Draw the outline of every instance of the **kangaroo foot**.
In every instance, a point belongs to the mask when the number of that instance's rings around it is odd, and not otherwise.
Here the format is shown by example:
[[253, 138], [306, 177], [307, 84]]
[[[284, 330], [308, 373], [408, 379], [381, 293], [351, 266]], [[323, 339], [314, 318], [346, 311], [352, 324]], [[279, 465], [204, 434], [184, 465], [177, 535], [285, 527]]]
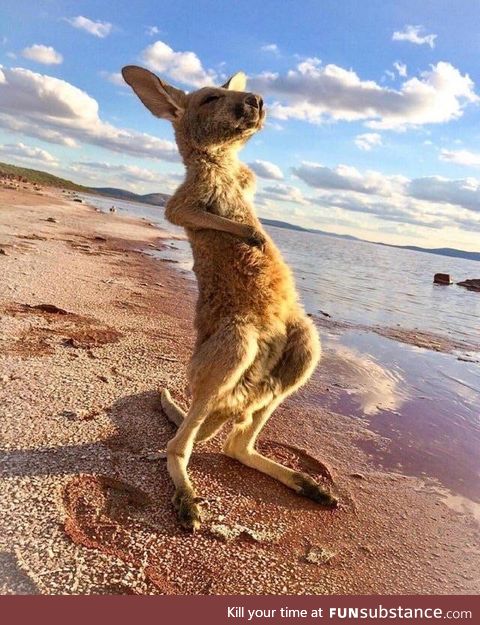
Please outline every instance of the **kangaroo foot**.
[[308, 474], [296, 472], [293, 477], [296, 493], [313, 500], [322, 505], [332, 508], [336, 508], [338, 504], [338, 500], [312, 478]]
[[177, 511], [178, 518], [182, 526], [187, 530], [194, 532], [200, 527], [201, 521], [201, 513], [199, 505], [197, 503], [198, 499], [191, 489], [182, 488], [177, 490], [172, 500], [173, 504]]

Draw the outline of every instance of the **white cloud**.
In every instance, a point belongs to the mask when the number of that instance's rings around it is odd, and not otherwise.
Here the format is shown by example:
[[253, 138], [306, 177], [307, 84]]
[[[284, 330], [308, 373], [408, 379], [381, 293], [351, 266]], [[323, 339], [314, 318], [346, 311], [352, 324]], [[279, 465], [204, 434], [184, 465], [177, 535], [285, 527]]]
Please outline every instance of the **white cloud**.
[[142, 133], [117, 127], [100, 119], [98, 102], [82, 90], [63, 80], [33, 72], [23, 68], [0, 68], [0, 125], [10, 130], [41, 138], [50, 142], [73, 146], [78, 142], [93, 144], [116, 152], [155, 159], [174, 161], [179, 159], [177, 149], [173, 142]]
[[54, 64], [61, 64], [63, 61], [63, 56], [52, 47], [39, 44], [34, 44], [31, 46], [27, 47], [22, 50], [22, 57], [47, 65]]
[[92, 35], [100, 38], [104, 38], [109, 35], [112, 29], [112, 24], [108, 22], [94, 21], [86, 17], [82, 16], [77, 16], [73, 18], [65, 18], [66, 21], [74, 27], [85, 31]]
[[91, 161], [81, 161], [74, 163], [72, 167], [83, 169], [96, 173], [100, 172], [99, 174], [102, 178], [105, 173], [109, 173], [119, 175], [123, 178], [135, 182], [149, 182], [158, 180], [159, 174], [151, 170], [132, 165], [116, 164], [111, 164], [107, 162]]
[[153, 36], [159, 34], [160, 31], [159, 30], [157, 26], [148, 26], [145, 30], [145, 34], [146, 34], [149, 36]]
[[[17, 134], [22, 134], [30, 137], [34, 137], [50, 143], [62, 145], [73, 148], [78, 147], [78, 142], [74, 139], [61, 132], [40, 125], [40, 124], [16, 118], [10, 113], [6, 114], [0, 112], [0, 126], [4, 128], [8, 131]], [[1, 112], [1, 102], [0, 104], [0, 110]], [[0, 90], [1, 93], [1, 85]]]
[[425, 30], [424, 26], [406, 25], [402, 31], [395, 31], [392, 36], [392, 41], [406, 41], [418, 45], [429, 45], [433, 49], [435, 45], [436, 34], [425, 34]]
[[10, 143], [0, 146], [0, 153], [8, 158], [13, 158], [23, 160], [28, 160], [39, 161], [49, 165], [57, 165], [58, 163], [56, 158], [47, 151], [40, 148], [28, 146], [21, 142], [15, 143]]
[[408, 186], [408, 194], [413, 197], [435, 203], [456, 205], [464, 208], [468, 210], [480, 213], [480, 181], [473, 178], [469, 178], [453, 180], [437, 176], [430, 176], [411, 180]]
[[417, 202], [407, 197], [399, 195], [392, 196], [388, 201], [383, 198], [374, 198], [366, 196], [360, 196], [347, 192], [332, 194], [324, 193], [310, 200], [322, 207], [334, 207], [348, 213], [367, 215], [384, 222], [392, 222], [398, 224], [405, 224], [435, 228], [441, 228], [453, 223], [450, 216], [432, 211], [426, 203]]
[[261, 192], [257, 193], [256, 197], [262, 203], [268, 202], [269, 200], [286, 202], [290, 202], [296, 204], [308, 204], [301, 191], [301, 190], [294, 186], [282, 183], [278, 183], [273, 185], [264, 187], [264, 188]]
[[276, 131], [282, 131], [286, 128], [283, 125], [275, 121], [269, 120], [267, 117], [266, 125], [267, 127], [272, 129]]
[[268, 161], [260, 160], [256, 160], [256, 161], [249, 163], [249, 167], [259, 176], [266, 179], [280, 180], [284, 177], [282, 172], [280, 168], [276, 165]]
[[122, 188], [126, 187], [140, 192], [144, 191], [145, 184], [159, 192], [173, 192], [178, 185], [182, 176], [175, 174], [164, 174], [145, 168], [139, 167], [135, 165], [119, 164], [115, 164], [103, 161], [79, 161], [70, 165], [68, 169], [77, 175], [88, 179], [93, 186], [118, 186]]
[[125, 82], [121, 73], [119, 72], [114, 72], [102, 71], [101, 70], [100, 75], [108, 81], [117, 86], [127, 87], [125, 86], [127, 86]]
[[360, 149], [364, 151], [370, 151], [373, 147], [382, 145], [382, 138], [380, 134], [376, 133], [362, 133], [364, 134], [357, 135], [354, 142], [356, 146]]
[[393, 67], [395, 68], [397, 72], [400, 77], [407, 77], [408, 72], [407, 71], [407, 66], [406, 64], [399, 61], [397, 61], [393, 63]]
[[94, 121], [98, 114], [98, 105], [96, 101], [83, 91], [63, 80], [22, 68], [0, 68], [0, 99], [1, 111], [14, 114], [39, 115], [54, 119], [63, 120], [74, 119], [88, 121]]
[[339, 165], [334, 168], [329, 168], [318, 163], [304, 162], [298, 167], [292, 168], [292, 172], [309, 186], [315, 189], [332, 191], [349, 192], [349, 196], [359, 206], [371, 200], [361, 199], [358, 194], [370, 196], [378, 196], [385, 203], [384, 197], [390, 201], [397, 201], [399, 197], [416, 199], [436, 204], [449, 204], [476, 212], [480, 212], [480, 181], [474, 178], [452, 179], [434, 176], [411, 179], [401, 176], [387, 176], [379, 172], [367, 171], [363, 173], [351, 166]]
[[151, 70], [168, 77], [177, 82], [197, 88], [213, 84], [216, 78], [216, 73], [212, 70], [208, 70], [204, 69], [200, 60], [194, 52], [176, 52], [164, 42], [159, 40], [146, 48], [142, 53], [142, 60]]
[[368, 171], [363, 174], [360, 171], [353, 167], [341, 164], [334, 168], [327, 167], [318, 163], [310, 162], [303, 162], [297, 167], [293, 167], [292, 172], [299, 178], [311, 187], [319, 189], [342, 190], [353, 191], [357, 193], [372, 195], [390, 196], [395, 192], [401, 192], [405, 184], [408, 180], [401, 176], [387, 176], [375, 171]]
[[333, 120], [356, 121], [364, 120], [369, 127], [401, 130], [411, 126], [446, 122], [461, 117], [465, 106], [470, 103], [477, 103], [479, 99], [474, 90], [474, 84], [467, 74], [463, 75], [460, 71], [447, 62], [440, 62], [421, 74], [404, 82], [399, 89], [383, 87], [371, 80], [361, 80], [355, 72], [331, 64], [323, 66], [318, 58], [304, 60], [286, 74], [264, 73], [250, 81], [251, 88], [277, 99], [270, 108], [272, 116], [281, 119], [297, 118], [316, 124]]
[[384, 222], [440, 229], [457, 228], [466, 228], [468, 223], [474, 231], [480, 230], [480, 181], [470, 178], [455, 180], [436, 176], [411, 179], [400, 176], [387, 176], [378, 172], [361, 172], [352, 167], [340, 165], [335, 168], [329, 168], [317, 163], [302, 163], [300, 167], [293, 168], [293, 172], [315, 191], [315, 195], [307, 198], [308, 203], [316, 205], [327, 211], [335, 208], [337, 218], [342, 212], [362, 214]]
[[480, 152], [473, 152], [466, 150], [452, 150], [442, 149], [440, 153], [440, 160], [446, 161], [465, 166], [478, 167], [480, 166]]
[[271, 53], [277, 56], [279, 55], [279, 48], [277, 44], [273, 43], [269, 44], [267, 44], [260, 47], [261, 51]]

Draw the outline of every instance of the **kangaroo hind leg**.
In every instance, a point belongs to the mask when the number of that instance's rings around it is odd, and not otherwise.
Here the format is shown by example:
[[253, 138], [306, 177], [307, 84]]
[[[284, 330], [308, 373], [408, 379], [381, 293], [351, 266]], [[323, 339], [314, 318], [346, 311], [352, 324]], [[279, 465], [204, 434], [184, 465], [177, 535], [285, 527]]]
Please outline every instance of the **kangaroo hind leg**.
[[225, 444], [224, 451], [229, 456], [278, 480], [299, 494], [330, 507], [336, 507], [337, 501], [334, 497], [307, 474], [292, 470], [260, 454], [255, 448], [257, 438], [273, 412], [282, 401], [308, 379], [319, 358], [320, 348], [315, 330], [308, 320], [301, 319], [296, 322], [288, 336], [284, 351], [280, 359], [270, 374], [276, 393], [274, 398], [266, 406], [251, 412], [243, 421], [234, 427]]
[[200, 514], [193, 487], [186, 471], [196, 437], [207, 417], [224, 405], [226, 398], [255, 358], [257, 350], [257, 333], [253, 327], [228, 324], [212, 336], [199, 347], [192, 359], [189, 370], [189, 381], [192, 392], [192, 405], [172, 440], [167, 444], [167, 467], [176, 489], [173, 502], [177, 509], [180, 521], [184, 527], [194, 530], [200, 525]]
[[[202, 424], [196, 436], [195, 443], [200, 443], [211, 439], [232, 416], [231, 412], [227, 409], [223, 408], [213, 412], [208, 415]], [[178, 427], [179, 427], [186, 417], [186, 413], [173, 401], [167, 389], [162, 389], [161, 394], [161, 403], [163, 410], [171, 422]]]

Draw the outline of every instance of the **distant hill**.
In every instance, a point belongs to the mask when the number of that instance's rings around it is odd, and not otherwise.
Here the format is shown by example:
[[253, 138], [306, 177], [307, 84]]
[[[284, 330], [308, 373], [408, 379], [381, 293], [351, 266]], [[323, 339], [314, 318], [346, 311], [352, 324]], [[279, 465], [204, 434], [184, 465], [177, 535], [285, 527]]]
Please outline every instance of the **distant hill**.
[[260, 220], [264, 225], [270, 226], [318, 234], [348, 240], [360, 241], [383, 246], [422, 252], [452, 257], [464, 258], [470, 260], [480, 261], [480, 252], [472, 252], [450, 248], [424, 248], [417, 246], [401, 245], [397, 245], [380, 242], [369, 241], [350, 235], [339, 234], [317, 229], [303, 227], [282, 221], [263, 218]]
[[260, 221], [265, 225], [281, 228], [302, 231], [309, 231], [303, 227], [278, 220], [269, 219], [265, 218], [261, 218]]
[[462, 258], [475, 261], [480, 261], [480, 252], [472, 252], [450, 248], [424, 248], [417, 246], [399, 245], [370, 241], [349, 235], [338, 234], [318, 229], [311, 229], [302, 227], [282, 221], [269, 219], [261, 219], [261, 222], [266, 225], [298, 231], [308, 232], [314, 234], [319, 234], [332, 237], [349, 240], [360, 241], [382, 246], [415, 251], [451, 257]]
[[152, 204], [163, 206], [165, 206], [166, 203], [171, 196], [169, 194], [159, 193], [152, 193], [143, 195], [143, 201]]
[[[89, 188], [45, 172], [16, 166], [0, 162], [0, 173], [12, 173], [25, 178], [31, 182], [51, 186], [108, 196], [124, 200], [151, 204], [157, 206], [164, 207], [170, 195], [163, 193], [138, 194], [123, 189], [107, 187], [97, 188]], [[348, 235], [333, 233], [317, 229], [306, 228], [279, 220], [261, 219], [262, 224], [270, 226], [328, 236], [348, 240], [361, 241], [378, 245], [451, 257], [462, 258], [475, 261], [480, 261], [480, 252], [472, 252], [450, 248], [424, 248], [417, 246], [405, 246], [374, 242]]]
[[105, 188], [91, 188], [89, 192], [101, 195], [106, 195], [111, 197], [115, 197], [119, 199], [136, 201], [138, 194], [126, 190], [120, 189], [107, 187]]
[[264, 225], [270, 226], [294, 230], [299, 231], [307, 232], [315, 234], [320, 234], [337, 238], [349, 240], [356, 240], [360, 241], [363, 240], [351, 235], [347, 235], [334, 233], [318, 229], [307, 228], [292, 224], [291, 223], [278, 220], [274, 220], [265, 218], [261, 218], [260, 220]]
[[64, 179], [43, 171], [20, 167], [1, 162], [0, 163], [0, 174], [13, 174], [21, 177], [29, 181], [29, 182], [47, 186], [57, 187], [84, 192], [88, 192], [89, 188], [75, 183], [69, 180]]
[[320, 234], [346, 240], [358, 241], [362, 241], [372, 243], [376, 243], [374, 242], [366, 241], [366, 240], [350, 235], [334, 233], [331, 232], [318, 229], [308, 229], [308, 233], [309, 232], [316, 234]]
[[[403, 249], [406, 249], [445, 256], [462, 258], [476, 261], [480, 261], [480, 252], [472, 252], [454, 249], [455, 248], [424, 248], [416, 246], [408, 246], [390, 245], [390, 247], [395, 247]], [[380, 245], [388, 245], [383, 243]]]
[[91, 192], [109, 196], [114, 198], [150, 204], [163, 207], [166, 203], [170, 196], [170, 195], [162, 193], [153, 193], [141, 195], [133, 192], [121, 189], [108, 187], [106, 188], [92, 188]]

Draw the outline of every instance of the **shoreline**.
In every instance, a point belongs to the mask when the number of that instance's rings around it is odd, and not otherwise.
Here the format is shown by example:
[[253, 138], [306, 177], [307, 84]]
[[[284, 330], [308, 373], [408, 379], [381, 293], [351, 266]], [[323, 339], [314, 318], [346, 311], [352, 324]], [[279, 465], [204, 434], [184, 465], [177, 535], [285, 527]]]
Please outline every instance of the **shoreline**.
[[[331, 318], [325, 318], [321, 313], [313, 316], [318, 327], [334, 331], [340, 331], [351, 330], [365, 332], [370, 332], [397, 342], [435, 352], [458, 355], [458, 359], [466, 358], [470, 357], [472, 362], [480, 362], [480, 343], [469, 342], [464, 340], [455, 339], [432, 332], [422, 330], [378, 325], [371, 325], [355, 323], [342, 320], [335, 320]], [[470, 352], [475, 355], [473, 357], [465, 352]]]
[[[397, 342], [441, 353], [451, 353], [457, 355], [461, 361], [465, 356], [467, 361], [480, 362], [480, 342], [476, 341], [471, 337], [462, 339], [453, 337], [451, 331], [441, 332], [425, 328], [419, 328], [411, 324], [404, 327], [399, 324], [383, 325], [373, 320], [369, 323], [363, 323], [336, 315], [329, 314], [318, 308], [317, 302], [310, 301], [310, 306], [307, 311], [321, 330], [344, 332], [350, 330], [365, 332], [372, 332]], [[181, 240], [183, 245], [181, 249], [173, 245], [153, 254], [164, 262], [171, 262], [177, 265], [178, 270], [187, 270], [193, 282], [195, 277], [191, 267], [191, 254], [187, 239], [179, 228], [170, 224], [163, 219], [163, 208], [136, 202], [122, 200], [118, 206], [120, 215], [125, 215], [129, 217], [139, 217], [147, 223], [151, 223], [161, 231], [167, 230], [171, 235], [172, 239]], [[79, 194], [86, 202], [104, 212], [108, 213], [109, 198], [83, 193]], [[266, 224], [271, 230], [271, 235], [275, 240], [279, 234], [284, 234], [286, 229], [270, 224]], [[296, 280], [301, 296], [304, 301], [308, 291], [302, 292], [303, 281], [305, 277], [301, 271]], [[474, 304], [478, 298], [474, 297]]]
[[[2, 328], [0, 351], [2, 468], [1, 548], [3, 567], [0, 590], [4, 593], [223, 594], [417, 594], [477, 594], [480, 554], [471, 553], [477, 530], [475, 513], [432, 479], [379, 468], [374, 457], [384, 442], [365, 419], [353, 418], [318, 403], [328, 382], [318, 372], [309, 384], [280, 407], [262, 434], [261, 447], [271, 457], [332, 483], [343, 501], [338, 512], [328, 511], [291, 493], [285, 487], [219, 454], [221, 436], [193, 451], [191, 474], [204, 503], [205, 521], [198, 535], [185, 534], [177, 524], [170, 502], [173, 490], [163, 461], [149, 461], [149, 455], [164, 447], [174, 430], [161, 412], [157, 390], [166, 384], [182, 406], [187, 406], [184, 372], [191, 348], [194, 289], [191, 281], [169, 264], [150, 257], [147, 250], [160, 249], [171, 236], [137, 218], [99, 213], [87, 205], [65, 200], [59, 192], [0, 191], [1, 246], [7, 254], [0, 256]], [[53, 304], [68, 314], [31, 308], [40, 304]]]

